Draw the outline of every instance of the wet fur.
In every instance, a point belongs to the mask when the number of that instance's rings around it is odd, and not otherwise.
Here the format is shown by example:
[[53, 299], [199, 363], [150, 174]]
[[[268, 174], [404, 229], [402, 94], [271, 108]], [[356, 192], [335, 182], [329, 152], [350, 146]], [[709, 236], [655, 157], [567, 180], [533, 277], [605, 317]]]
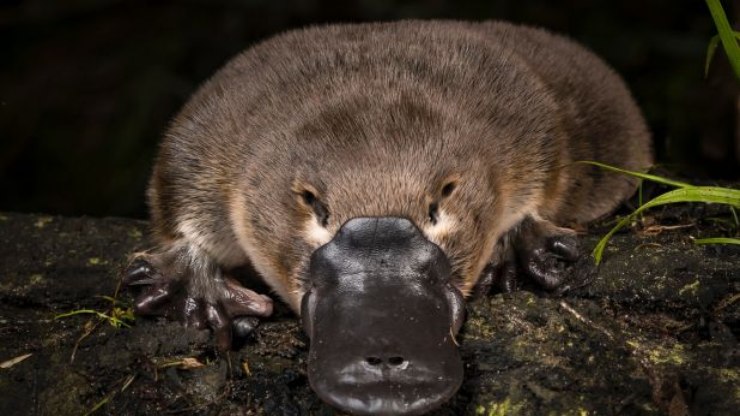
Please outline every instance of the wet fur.
[[[475, 23], [431, 21], [408, 21], [395, 23], [323, 26], [288, 32], [258, 44], [236, 57], [200, 88], [171, 125], [162, 144], [148, 193], [154, 229], [161, 253], [187, 247], [188, 262], [231, 267], [250, 262], [275, 291], [298, 311], [309, 254], [329, 239], [344, 222], [356, 216], [393, 215], [411, 218], [450, 258], [457, 285], [467, 294], [488, 263], [500, 261], [499, 241], [527, 216], [551, 227], [585, 223], [608, 213], [635, 190], [635, 180], [571, 162], [590, 159], [630, 169], [643, 169], [652, 164], [648, 132], [639, 111], [620, 78], [597, 57], [571, 41], [543, 30], [497, 22]], [[187, 273], [189, 290], [206, 295], [215, 276], [208, 273]], [[306, 202], [304, 191], [309, 191], [327, 212], [325, 228], [316, 217], [316, 206]], [[445, 184], [455, 184], [449, 196], [442, 195]], [[437, 218], [430, 218], [430, 204], [437, 205]]]

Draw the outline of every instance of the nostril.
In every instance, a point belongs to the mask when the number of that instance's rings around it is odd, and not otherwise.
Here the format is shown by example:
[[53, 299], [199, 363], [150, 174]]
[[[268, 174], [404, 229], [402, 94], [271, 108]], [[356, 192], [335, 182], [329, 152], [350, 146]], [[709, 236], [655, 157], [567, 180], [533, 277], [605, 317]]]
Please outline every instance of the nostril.
[[389, 365], [396, 367], [401, 365], [404, 364], [405, 360], [403, 357], [397, 356], [392, 356], [394, 357], [389, 357], [388, 360]]
[[382, 362], [382, 360], [378, 357], [370, 356], [372, 357], [368, 357], [364, 360], [370, 365], [373, 366], [377, 366], [381, 364]]

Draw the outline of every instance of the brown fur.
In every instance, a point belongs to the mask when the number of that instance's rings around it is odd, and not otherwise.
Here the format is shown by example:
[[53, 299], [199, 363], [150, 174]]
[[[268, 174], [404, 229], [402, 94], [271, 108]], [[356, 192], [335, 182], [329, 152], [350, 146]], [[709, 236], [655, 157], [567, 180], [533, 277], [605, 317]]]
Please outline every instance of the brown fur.
[[[148, 192], [153, 224], [162, 251], [184, 248], [194, 260], [227, 268], [249, 262], [282, 297], [298, 310], [309, 255], [352, 217], [392, 215], [411, 218], [450, 258], [457, 284], [465, 294], [474, 286], [486, 264], [497, 257], [496, 242], [527, 215], [560, 226], [584, 223], [604, 215], [634, 192], [635, 180], [571, 162], [579, 160], [596, 160], [630, 169], [644, 169], [651, 164], [648, 131], [636, 105], [619, 77], [593, 54], [569, 40], [541, 30], [498, 22], [476, 23], [433, 21], [408, 21], [395, 23], [323, 26], [288, 32], [254, 46], [232, 60], [198, 91], [173, 122], [163, 142]], [[329, 214], [324, 228], [302, 193], [309, 190]], [[191, 276], [190, 289], [208, 293], [210, 276]], [[437, 223], [430, 217], [430, 204], [437, 204]], [[445, 197], [442, 189], [451, 182], [455, 188]]]

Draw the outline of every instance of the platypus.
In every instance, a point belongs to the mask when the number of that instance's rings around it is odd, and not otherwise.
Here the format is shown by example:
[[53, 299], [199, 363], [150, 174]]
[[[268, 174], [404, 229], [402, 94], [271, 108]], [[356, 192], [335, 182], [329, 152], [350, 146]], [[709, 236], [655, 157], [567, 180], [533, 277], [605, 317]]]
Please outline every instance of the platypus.
[[314, 391], [332, 406], [354, 414], [421, 414], [440, 405], [457, 392], [464, 374], [454, 338], [464, 320], [465, 300], [482, 279], [493, 280], [503, 291], [513, 290], [522, 279], [554, 292], [567, 281], [568, 265], [580, 256], [573, 228], [606, 215], [636, 190], [636, 180], [576, 162], [595, 161], [639, 171], [651, 166], [650, 135], [637, 105], [620, 77], [596, 56], [575, 42], [541, 29], [500, 22], [402, 21], [390, 23], [325, 25], [290, 31], [261, 42], [232, 59], [197, 91], [172, 122], [162, 141], [147, 193], [156, 246], [133, 257], [125, 282], [140, 289], [134, 308], [139, 315], [164, 315], [198, 328], [211, 328], [221, 349], [229, 349], [233, 335], [250, 331], [255, 317], [269, 317], [273, 307], [271, 298], [242, 286], [228, 271], [247, 264], [300, 316], [309, 339], [308, 378]]

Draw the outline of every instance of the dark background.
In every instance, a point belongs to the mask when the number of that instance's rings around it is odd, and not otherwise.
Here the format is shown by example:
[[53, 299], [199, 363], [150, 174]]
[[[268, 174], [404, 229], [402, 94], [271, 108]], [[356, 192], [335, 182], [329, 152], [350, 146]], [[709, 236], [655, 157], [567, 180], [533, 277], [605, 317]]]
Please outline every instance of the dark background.
[[[738, 85], [720, 48], [706, 80], [703, 73], [706, 47], [715, 29], [704, 0], [557, 1], [547, 0], [410, 1], [394, 0], [217, 0], [149, 1], [119, 0], [12, 1], [0, 0], [0, 210], [75, 215], [145, 216], [144, 191], [159, 137], [170, 119], [198, 85], [236, 53], [259, 40], [286, 29], [329, 22], [357, 22], [408, 18], [501, 19], [542, 26], [569, 35], [587, 45], [613, 65], [626, 78], [643, 110], [654, 133], [656, 150], [661, 164], [697, 180], [739, 179], [740, 175], [740, 149]], [[732, 22], [739, 21], [740, 1], [723, 1]]]

